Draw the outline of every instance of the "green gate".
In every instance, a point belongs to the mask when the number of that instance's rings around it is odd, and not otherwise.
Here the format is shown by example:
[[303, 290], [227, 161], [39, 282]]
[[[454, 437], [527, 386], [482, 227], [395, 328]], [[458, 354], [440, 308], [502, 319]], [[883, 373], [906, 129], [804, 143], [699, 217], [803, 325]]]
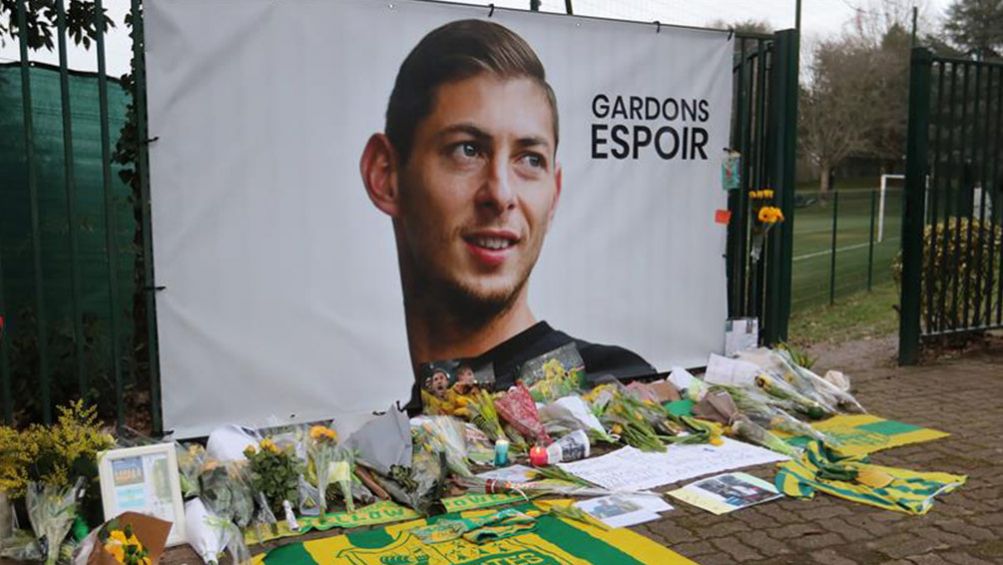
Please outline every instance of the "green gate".
[[[96, 404], [104, 418], [155, 432], [161, 432], [158, 367], [147, 168], [141, 2], [132, 0], [135, 80], [120, 84], [105, 77], [102, 22], [94, 21], [94, 51], [100, 72], [94, 74], [69, 72], [65, 55], [67, 35], [63, 0], [52, 0], [60, 16], [54, 34], [60, 45], [60, 66], [49, 67], [28, 62], [28, 0], [15, 0], [21, 62], [0, 67], [0, 124], [5, 132], [0, 160], [0, 312], [7, 323], [0, 337], [0, 416], [4, 422], [52, 421], [54, 406], [82, 396]], [[798, 63], [797, 32], [789, 30], [772, 35], [737, 35], [734, 70], [734, 109], [731, 148], [742, 153], [741, 188], [730, 193], [727, 262], [729, 315], [758, 317], [766, 344], [786, 338], [790, 299]], [[772, 188], [788, 221], [773, 230], [758, 262], [749, 257], [753, 225], [749, 190]], [[93, 0], [99, 14], [102, 2]]]
[[903, 213], [901, 322], [899, 362], [913, 365], [918, 359], [921, 340], [973, 333], [1003, 327], [1003, 168], [999, 162], [1003, 156], [1003, 63], [935, 56], [926, 48], [914, 48], [911, 60], [905, 208]]
[[[791, 290], [795, 179], [798, 80], [798, 36], [796, 30], [784, 30], [773, 35], [757, 34], [738, 34], [736, 41], [731, 147], [742, 155], [741, 187], [729, 195], [729, 209], [732, 213], [729, 229], [727, 257], [729, 317], [759, 317], [762, 341], [768, 345], [786, 339], [791, 305]], [[750, 191], [768, 188], [774, 190], [777, 204], [787, 220], [770, 231], [760, 260], [755, 261], [751, 258], [752, 230], [756, 220], [751, 217]]]

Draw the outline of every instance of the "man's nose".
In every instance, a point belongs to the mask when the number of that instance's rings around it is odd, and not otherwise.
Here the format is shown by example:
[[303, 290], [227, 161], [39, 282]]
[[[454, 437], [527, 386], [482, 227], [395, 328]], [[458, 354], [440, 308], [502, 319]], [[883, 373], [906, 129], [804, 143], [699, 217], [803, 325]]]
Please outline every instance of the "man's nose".
[[507, 158], [499, 156], [492, 159], [484, 182], [478, 195], [478, 205], [489, 208], [498, 213], [503, 213], [508, 210], [515, 207], [515, 191], [511, 179], [512, 172], [509, 167]]

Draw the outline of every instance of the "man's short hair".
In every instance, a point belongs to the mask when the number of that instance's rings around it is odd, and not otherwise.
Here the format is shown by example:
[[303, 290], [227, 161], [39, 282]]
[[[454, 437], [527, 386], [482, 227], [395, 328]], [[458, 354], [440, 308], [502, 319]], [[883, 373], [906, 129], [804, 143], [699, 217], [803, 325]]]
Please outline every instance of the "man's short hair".
[[555, 141], [555, 151], [558, 137], [558, 118], [556, 98], [552, 89], [546, 81], [544, 67], [533, 50], [523, 38], [501, 25], [481, 20], [470, 19], [448, 23], [428, 33], [414, 48], [401, 65], [389, 102], [386, 117], [385, 133], [397, 151], [401, 164], [405, 164], [410, 157], [415, 131], [419, 122], [430, 114], [434, 106], [436, 89], [444, 84], [469, 78], [482, 73], [490, 73], [502, 78], [531, 78], [543, 88], [551, 108]]

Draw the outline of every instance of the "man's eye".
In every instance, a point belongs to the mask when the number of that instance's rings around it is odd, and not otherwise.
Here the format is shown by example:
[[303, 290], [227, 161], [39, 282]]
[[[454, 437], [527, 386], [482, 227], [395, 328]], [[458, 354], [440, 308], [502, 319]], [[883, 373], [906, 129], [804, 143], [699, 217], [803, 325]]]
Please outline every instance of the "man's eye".
[[458, 156], [466, 158], [474, 158], [478, 156], [480, 152], [476, 144], [468, 142], [457, 144], [453, 152]]
[[530, 166], [534, 168], [545, 168], [545, 162], [543, 157], [537, 154], [528, 154], [523, 157], [523, 161]]

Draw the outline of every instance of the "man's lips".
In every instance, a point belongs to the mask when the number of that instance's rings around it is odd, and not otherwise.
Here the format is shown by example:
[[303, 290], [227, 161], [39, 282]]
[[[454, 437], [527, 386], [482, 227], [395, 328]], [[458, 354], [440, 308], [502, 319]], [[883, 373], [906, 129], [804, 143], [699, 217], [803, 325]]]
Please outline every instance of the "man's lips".
[[477, 261], [486, 266], [494, 267], [502, 264], [520, 241], [518, 236], [515, 232], [508, 230], [484, 230], [467, 234], [462, 237], [468, 249]]

